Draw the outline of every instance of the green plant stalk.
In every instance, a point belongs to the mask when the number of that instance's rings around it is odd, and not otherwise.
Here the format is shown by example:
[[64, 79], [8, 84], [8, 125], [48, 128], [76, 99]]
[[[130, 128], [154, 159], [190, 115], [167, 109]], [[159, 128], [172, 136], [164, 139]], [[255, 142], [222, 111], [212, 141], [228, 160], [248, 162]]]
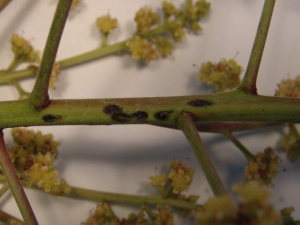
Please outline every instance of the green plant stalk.
[[16, 79], [12, 79], [14, 80], [11, 80], [11, 83], [14, 85], [18, 92], [20, 96], [20, 97], [27, 96], [27, 98], [30, 94], [30, 93], [25, 91], [20, 85], [18, 81]]
[[3, 133], [1, 130], [0, 139], [0, 164], [3, 172], [12, 192], [16, 202], [18, 206], [26, 224], [29, 225], [36, 225], [38, 224], [26, 195], [20, 181], [15, 168], [6, 149], [5, 143], [4, 142]]
[[[104, 47], [100, 47], [82, 54], [77, 55], [69, 58], [58, 61], [60, 65], [60, 69], [64, 69], [73, 66], [77, 65], [93, 60], [103, 57], [118, 53], [124, 51], [128, 49], [126, 45], [127, 42], [133, 40], [133, 38], [129, 38], [129, 39], [110, 45]], [[0, 84], [5, 84], [10, 83], [10, 79], [23, 79], [33, 75], [37, 72], [35, 68], [30, 68], [26, 69], [12, 72], [4, 72], [0, 77]], [[158, 35], [164, 32], [175, 23], [182, 21], [182, 18], [178, 18], [174, 20], [166, 23], [155, 28], [151, 30], [146, 34], [141, 37], [148, 38], [152, 37]]]
[[1, 221], [8, 224], [13, 224], [13, 222], [17, 222], [18, 225], [25, 225], [25, 223], [24, 222], [9, 214], [1, 210], [0, 211], [0, 221]]
[[1, 188], [0, 191], [0, 197], [2, 197], [6, 192], [9, 188], [9, 186], [7, 182], [5, 182]]
[[265, 0], [265, 1], [260, 21], [255, 40], [250, 57], [247, 68], [245, 74], [245, 75], [239, 87], [241, 89], [245, 92], [251, 94], [257, 94], [256, 82], [260, 64], [264, 49], [272, 16], [273, 11], [275, 3], [276, 0]]
[[300, 134], [296, 126], [294, 125], [296, 124], [289, 124], [289, 127], [290, 129], [296, 137], [298, 142], [300, 143]]
[[134, 195], [120, 194], [105, 192], [91, 190], [80, 188], [75, 187], [71, 187], [73, 192], [69, 195], [65, 195], [68, 196], [77, 197], [91, 200], [100, 202], [101, 201], [116, 202], [120, 203], [133, 204], [141, 205], [145, 204], [152, 205], [167, 205], [178, 208], [183, 209], [195, 210], [201, 208], [202, 208], [202, 206], [180, 200], [164, 198], [161, 196], [140, 196]]
[[198, 131], [194, 123], [193, 116], [192, 114], [188, 113], [184, 113], [180, 114], [177, 120], [177, 124], [184, 134], [189, 142], [198, 160], [212, 190], [215, 196], [220, 196], [226, 194], [227, 192], [217, 172], [203, 143], [198, 133]]
[[[28, 104], [27, 100], [11, 101], [0, 102], [0, 128], [23, 126], [75, 125], [101, 125], [124, 124], [176, 125], [177, 117], [183, 112], [189, 112], [193, 114], [195, 122], [199, 123], [204, 122], [218, 122], [222, 121], [239, 122], [296, 123], [300, 123], [300, 98], [269, 97], [265, 96], [248, 95], [238, 90], [235, 91], [204, 95], [172, 97], [136, 98], [112, 99], [63, 100], [51, 100], [47, 108], [41, 111], [36, 111]], [[120, 109], [119, 113], [114, 113], [108, 114], [107, 111], [110, 107]], [[212, 105], [204, 106], [190, 105], [196, 102], [208, 102]]]
[[238, 148], [240, 149], [243, 154], [244, 154], [248, 161], [249, 160], [254, 159], [255, 157], [239, 140], [229, 131], [225, 131], [223, 134]]
[[39, 110], [47, 106], [49, 102], [49, 97], [48, 90], [50, 78], [52, 71], [57, 51], [62, 34], [68, 14], [72, 1], [73, 0], [62, 0], [58, 2], [58, 3], [51, 27], [48, 37], [39, 69], [37, 74], [37, 78], [32, 92], [29, 98], [29, 102], [37, 109]]

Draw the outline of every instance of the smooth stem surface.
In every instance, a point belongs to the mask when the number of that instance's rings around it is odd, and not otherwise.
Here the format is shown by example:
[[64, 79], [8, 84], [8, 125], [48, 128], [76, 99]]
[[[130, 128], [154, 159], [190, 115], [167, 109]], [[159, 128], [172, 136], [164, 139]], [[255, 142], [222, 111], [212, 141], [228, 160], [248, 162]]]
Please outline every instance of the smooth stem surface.
[[240, 149], [243, 154], [244, 154], [248, 161], [249, 160], [254, 159], [254, 155], [237, 139], [230, 131], [227, 131], [223, 133], [236, 147]]
[[189, 113], [183, 113], [178, 117], [177, 122], [177, 124], [184, 134], [189, 142], [198, 160], [207, 179], [213, 192], [215, 196], [220, 196], [227, 193], [225, 188], [215, 168], [201, 139], [199, 135], [193, 119], [193, 115]]
[[241, 89], [246, 93], [255, 94], [257, 94], [257, 90], [256, 86], [257, 76], [266, 41], [270, 24], [275, 3], [276, 0], [265, 0], [265, 2], [262, 13], [260, 21], [255, 40], [250, 57], [247, 68], [245, 74], [245, 75], [239, 87]]
[[101, 201], [116, 202], [120, 203], [133, 204], [141, 205], [145, 204], [154, 205], [167, 205], [172, 206], [177, 208], [193, 210], [197, 209], [202, 207], [202, 206], [180, 200], [163, 198], [162, 196], [140, 196], [134, 195], [120, 194], [105, 192], [91, 190], [80, 188], [75, 187], [71, 187], [73, 192], [69, 195], [65, 196], [70, 196], [82, 198], [100, 202]]
[[26, 195], [20, 181], [15, 168], [12, 162], [8, 153], [5, 145], [3, 136], [4, 136], [2, 131], [1, 129], [0, 138], [0, 164], [6, 179], [8, 183], [22, 215], [26, 224], [29, 225], [36, 225], [38, 224]]
[[29, 102], [37, 109], [39, 110], [46, 107], [49, 102], [49, 97], [48, 90], [50, 78], [52, 71], [57, 51], [62, 34], [64, 27], [68, 14], [72, 1], [73, 0], [60, 0], [57, 7], [51, 27], [46, 44], [40, 66], [38, 72], [36, 81], [32, 92], [29, 98]]

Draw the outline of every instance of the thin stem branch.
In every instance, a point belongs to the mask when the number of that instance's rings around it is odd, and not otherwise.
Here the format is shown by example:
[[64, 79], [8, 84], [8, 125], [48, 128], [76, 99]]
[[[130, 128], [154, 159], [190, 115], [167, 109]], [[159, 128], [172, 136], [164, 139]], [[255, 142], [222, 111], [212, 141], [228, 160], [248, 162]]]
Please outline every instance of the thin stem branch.
[[32, 92], [29, 98], [29, 102], [37, 109], [43, 109], [48, 105], [49, 101], [49, 97], [48, 90], [50, 78], [52, 71], [57, 51], [62, 34], [68, 14], [72, 1], [73, 0], [60, 0], [58, 3], [51, 27], [46, 44], [40, 67], [39, 68], [36, 81]]
[[0, 164], [6, 179], [14, 196], [15, 200], [16, 201], [22, 215], [27, 225], [36, 225], [38, 224], [26, 195], [20, 181], [15, 168], [6, 149], [6, 147], [4, 142], [3, 133], [1, 129], [0, 138]]
[[224, 133], [223, 131], [224, 136], [226, 136], [235, 146], [241, 150], [241, 151], [245, 156], [248, 160], [253, 159], [255, 157], [240, 141], [232, 134], [233, 133], [229, 131], [225, 131]]
[[266, 41], [270, 24], [275, 3], [276, 0], [265, 0], [265, 2], [262, 13], [260, 21], [255, 40], [252, 50], [251, 54], [245, 74], [245, 75], [239, 87], [241, 89], [246, 93], [255, 94], [257, 94], [256, 82], [261, 60], [263, 54], [264, 48]]
[[24, 222], [13, 216], [1, 210], [0, 211], [0, 221], [4, 222], [8, 224], [14, 224], [13, 222], [17, 223], [19, 225], [27, 225]]
[[0, 0], [0, 13], [9, 3], [13, 0]]
[[82, 198], [91, 200], [96, 201], [103, 201], [123, 203], [130, 204], [134, 204], [141, 205], [145, 204], [152, 205], [167, 205], [183, 209], [195, 210], [202, 207], [201, 205], [198, 205], [184, 201], [180, 200], [164, 198], [161, 196], [140, 196], [134, 195], [120, 194], [105, 192], [97, 191], [86, 189], [74, 187], [70, 187], [72, 188], [72, 192], [70, 195], [66, 195], [66, 196], [70, 196]]
[[6, 181], [1, 188], [0, 191], [0, 197], [2, 197], [6, 192], [9, 188], [9, 185]]
[[19, 80], [13, 79], [11, 82], [15, 87], [17, 90], [19, 94], [21, 99], [27, 98], [26, 99], [29, 97], [30, 93], [25, 91], [20, 85], [18, 81]]
[[216, 196], [219, 196], [227, 193], [225, 188], [217, 172], [203, 143], [199, 135], [193, 119], [192, 114], [188, 113], [183, 113], [178, 117], [177, 122], [177, 126], [181, 129], [188, 140], [200, 164], [213, 192]]

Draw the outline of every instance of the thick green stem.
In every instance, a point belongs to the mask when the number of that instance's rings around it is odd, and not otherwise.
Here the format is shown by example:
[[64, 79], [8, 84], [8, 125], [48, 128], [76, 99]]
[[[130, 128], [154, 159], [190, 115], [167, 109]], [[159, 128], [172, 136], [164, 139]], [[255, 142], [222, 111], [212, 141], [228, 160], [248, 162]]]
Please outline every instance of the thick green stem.
[[193, 115], [189, 113], [181, 113], [178, 118], [177, 120], [177, 124], [180, 129], [181, 129], [188, 140], [198, 160], [207, 179], [213, 192], [216, 196], [219, 196], [227, 193], [225, 188], [217, 172], [203, 143], [199, 135], [193, 119]]
[[167, 205], [182, 209], [196, 210], [197, 209], [202, 207], [202, 206], [180, 200], [170, 199], [163, 198], [162, 196], [142, 196], [132, 195], [120, 194], [105, 192], [90, 190], [81, 188], [71, 187], [72, 191], [71, 195], [66, 195], [69, 196], [77, 197], [96, 201], [103, 201], [123, 203], [130, 204], [134, 204], [141, 205], [145, 204], [152, 205]]
[[168, 126], [172, 126], [176, 125], [176, 120], [181, 112], [191, 112], [194, 116], [195, 122], [199, 123], [204, 122], [218, 122], [222, 121], [239, 122], [263, 122], [284, 123], [300, 123], [300, 98], [268, 97], [264, 96], [248, 95], [238, 90], [236, 91], [205, 95], [174, 97], [136, 98], [112, 99], [65, 100], [52, 100], [46, 109], [40, 111], [36, 111], [30, 106], [26, 100], [0, 102], [0, 128], [4, 128], [20, 126], [34, 126], [65, 125], [99, 125], [122, 124], [146, 124]]
[[271, 20], [274, 7], [275, 3], [276, 0], [265, 0], [265, 2], [262, 13], [260, 21], [255, 40], [252, 50], [251, 54], [245, 74], [245, 75], [239, 87], [241, 89], [246, 93], [255, 94], [257, 94], [257, 90], [256, 85], [257, 76], [261, 60], [263, 53], [266, 40]]
[[241, 151], [245, 156], [248, 160], [254, 159], [254, 155], [237, 139], [230, 131], [226, 131], [222, 133], [235, 145], [235, 146], [241, 150]]
[[52, 71], [57, 51], [62, 34], [64, 27], [68, 14], [72, 1], [73, 0], [60, 0], [58, 3], [51, 27], [46, 44], [40, 67], [39, 68], [35, 85], [31, 94], [29, 98], [29, 102], [37, 109], [43, 109], [48, 105], [49, 101], [49, 97], [48, 90], [50, 78]]
[[0, 221], [2, 221], [3, 222], [11, 225], [12, 224], [24, 225], [26, 224], [22, 221], [7, 213], [2, 211], [1, 209], [0, 211]]
[[3, 133], [1, 130], [0, 137], [0, 164], [6, 179], [14, 196], [15, 200], [16, 201], [22, 215], [27, 225], [36, 225], [38, 224], [26, 195], [24, 191], [14, 166], [6, 149], [5, 143], [4, 142]]

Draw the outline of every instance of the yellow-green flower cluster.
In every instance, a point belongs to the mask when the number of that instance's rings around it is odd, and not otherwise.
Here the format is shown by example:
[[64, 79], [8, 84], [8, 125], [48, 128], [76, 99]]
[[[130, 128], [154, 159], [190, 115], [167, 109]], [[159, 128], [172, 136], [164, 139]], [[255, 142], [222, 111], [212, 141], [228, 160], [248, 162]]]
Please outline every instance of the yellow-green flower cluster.
[[283, 81], [279, 84], [277, 84], [278, 89], [275, 92], [275, 96], [284, 97], [299, 97], [300, 95], [300, 75], [294, 79], [290, 79], [282, 80]]
[[96, 225], [100, 224], [107, 225], [116, 225], [116, 218], [108, 203], [107, 202], [103, 202], [100, 206], [100, 204], [98, 204], [94, 213], [88, 218], [86, 222], [82, 222], [81, 225]]
[[282, 219], [282, 224], [285, 225], [300, 225], [300, 221], [299, 220], [295, 221], [293, 217], [290, 215], [293, 213], [294, 209], [294, 207], [286, 207], [288, 208], [284, 208], [281, 210], [280, 211]]
[[78, 5], [82, 3], [82, 0], [73, 0], [70, 8], [70, 11], [73, 11]]
[[193, 0], [186, 0], [185, 11], [184, 24], [189, 28], [194, 31], [198, 31], [202, 29], [198, 23], [198, 19], [199, 20], [206, 16], [210, 8], [210, 3], [209, 3], [204, 0], [199, 0], [194, 4], [193, 5]]
[[170, 164], [170, 169], [168, 173], [149, 177], [149, 179], [152, 181], [148, 184], [151, 186], [157, 186], [158, 190], [161, 194], [163, 194], [165, 190], [171, 190], [170, 194], [174, 194], [176, 196], [180, 195], [181, 192], [188, 190], [191, 183], [193, 179], [194, 172], [195, 172], [192, 168], [182, 164], [179, 160], [174, 160], [174, 158]]
[[[210, 7], [210, 3], [208, 3], [204, 0], [198, 0], [195, 4], [190, 0], [186, 0], [186, 6], [184, 10], [181, 10], [175, 7], [173, 3], [167, 1], [163, 1], [162, 7], [164, 14], [164, 23], [158, 26], [159, 21], [159, 17], [157, 13], [153, 11], [150, 7], [146, 6], [142, 8], [136, 13], [135, 20], [137, 24], [137, 30], [133, 39], [127, 43], [128, 50], [132, 53], [133, 58], [137, 60], [142, 60], [147, 63], [152, 60], [156, 59], [160, 56], [164, 57], [169, 54], [172, 54], [173, 44], [172, 37], [175, 42], [182, 42], [182, 40], [185, 35], [184, 26], [196, 31], [201, 29], [197, 22], [206, 15]], [[155, 29], [152, 29], [153, 25], [158, 25]], [[174, 20], [169, 20], [171, 16]]]
[[279, 146], [286, 152], [287, 156], [288, 159], [292, 162], [299, 158], [300, 154], [300, 142], [295, 132], [299, 132], [297, 130], [293, 131], [293, 129], [291, 126], [295, 126], [293, 125], [292, 125], [290, 126], [289, 125], [289, 130], [287, 134], [283, 136], [283, 137], [279, 142]]
[[198, 224], [205, 225], [224, 225], [222, 224], [231, 225], [238, 225], [242, 224], [253, 225], [267, 225], [265, 224], [280, 225], [281, 223], [281, 218], [280, 214], [273, 206], [269, 201], [269, 190], [264, 188], [257, 182], [250, 182], [244, 185], [236, 185], [233, 190], [239, 194], [239, 198], [236, 204], [228, 195], [216, 197], [209, 200], [207, 202], [204, 206], [204, 209], [198, 212]]
[[109, 33], [117, 26], [117, 19], [113, 18], [111, 18], [109, 14], [102, 16], [98, 18], [97, 17], [96, 24], [97, 26], [100, 31], [107, 35]]
[[230, 90], [236, 88], [240, 83], [240, 75], [242, 71], [242, 67], [239, 65], [237, 63], [234, 59], [226, 60], [227, 59], [222, 59], [221, 61], [217, 63], [213, 63], [210, 61], [203, 63], [200, 69], [200, 72], [197, 77], [200, 80], [207, 85], [211, 86], [215, 88], [217, 92], [221, 92], [226, 90]]
[[159, 21], [159, 17], [157, 13], [153, 11], [150, 7], [146, 6], [143, 6], [136, 14], [134, 20], [136, 21], [137, 25], [137, 33], [140, 34], [144, 34], [148, 33], [152, 26], [158, 23]]
[[17, 63], [26, 62], [35, 62], [39, 63], [40, 61], [39, 52], [34, 50], [34, 49], [28, 41], [21, 37], [17, 34], [13, 34], [10, 40], [12, 47], [13, 48], [11, 48], [15, 55], [15, 61], [19, 62]]
[[58, 180], [57, 178], [58, 172], [54, 170], [53, 166], [53, 162], [58, 152], [57, 148], [60, 143], [53, 140], [53, 136], [51, 134], [43, 135], [40, 131], [36, 132], [32, 130], [17, 128], [13, 128], [12, 133], [13, 139], [16, 144], [15, 146], [9, 147], [7, 148], [11, 158], [16, 168], [20, 175], [21, 180], [25, 182], [27, 186], [35, 185], [40, 188], [43, 188], [46, 192], [50, 192], [57, 195], [65, 194], [69, 194], [71, 192], [71, 188], [67, 184], [65, 180]]
[[145, 39], [138, 37], [140, 36], [135, 36], [135, 38], [127, 43], [127, 46], [132, 53], [132, 57], [137, 60], [142, 60], [147, 63], [150, 62], [150, 61], [158, 58], [158, 56], [157, 52], [152, 43], [148, 41]]
[[278, 170], [279, 158], [275, 153], [273, 149], [269, 147], [265, 149], [263, 153], [260, 153], [256, 154], [254, 159], [249, 160], [249, 162], [245, 169], [245, 175], [244, 182], [247, 182], [255, 180], [258, 181], [267, 186], [273, 186], [272, 181], [273, 178], [277, 176]]
[[153, 225], [174, 225], [174, 217], [170, 211], [170, 207], [168, 206], [164, 209], [159, 205], [158, 207], [157, 205], [158, 213], [157, 212], [156, 217], [153, 222]]

